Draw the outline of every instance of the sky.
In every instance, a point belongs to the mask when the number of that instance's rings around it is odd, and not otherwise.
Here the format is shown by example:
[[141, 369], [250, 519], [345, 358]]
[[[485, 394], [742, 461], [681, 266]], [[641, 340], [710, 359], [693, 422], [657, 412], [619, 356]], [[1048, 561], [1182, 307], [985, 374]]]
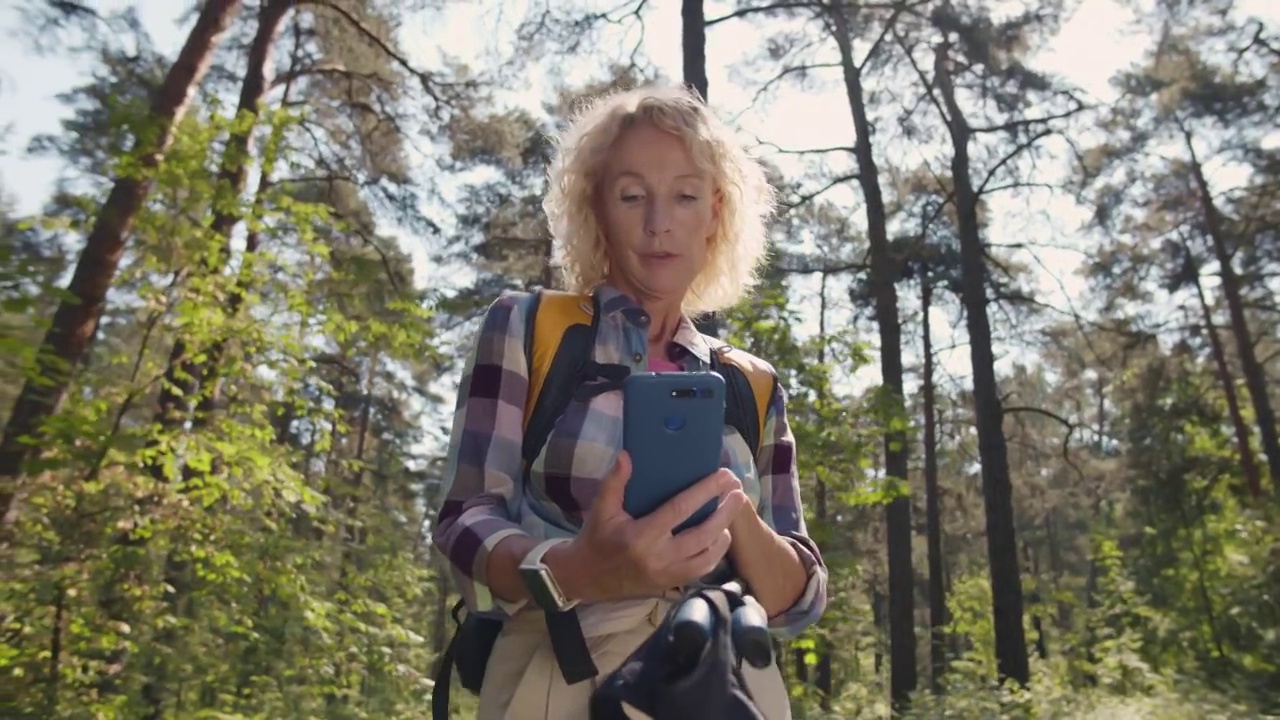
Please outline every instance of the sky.
[[[0, 126], [12, 128], [0, 148], [0, 182], [16, 199], [21, 212], [35, 212], [48, 195], [59, 169], [55, 161], [24, 158], [21, 150], [33, 133], [55, 130], [64, 112], [55, 95], [87, 79], [86, 69], [64, 58], [35, 56], [22, 40], [10, 35], [17, 26], [16, 0], [0, 0]], [[853, 137], [847, 102], [836, 86], [827, 91], [783, 91], [758, 111], [737, 115], [749, 106], [755, 86], [739, 79], [740, 67], [736, 61], [763, 41], [750, 22], [728, 21], [708, 30], [707, 58], [711, 106], [727, 118], [735, 117], [744, 138], [761, 138], [788, 149], [850, 145]], [[1063, 77], [1094, 99], [1105, 100], [1112, 95], [1107, 81], [1116, 71], [1139, 58], [1147, 40], [1125, 29], [1129, 16], [1114, 0], [1083, 0], [1052, 44], [1033, 60], [1033, 66]], [[454, 3], [446, 16], [415, 15], [402, 29], [402, 40], [413, 55], [425, 62], [442, 53], [480, 64], [507, 37], [501, 29], [522, 14], [524, 1], [465, 0]], [[1029, 213], [1024, 202], [999, 204], [987, 237], [1004, 241], [1033, 239], [1048, 245], [1078, 245], [1085, 212], [1060, 198], [1046, 198]], [[668, 78], [681, 77], [680, 0], [650, 0], [643, 49]], [[1079, 301], [1087, 289], [1074, 273], [1079, 265], [1080, 252], [1067, 249], [1042, 249], [1031, 263], [1046, 301], [1060, 308]], [[102, 10], [134, 4], [159, 48], [176, 52], [189, 29], [175, 20], [182, 4], [171, 0], [103, 0], [96, 5]], [[957, 318], [936, 313], [932, 324], [935, 344], [942, 349], [940, 363], [955, 377], [967, 376], [967, 345], [949, 340]], [[427, 240], [401, 236], [401, 243], [414, 259], [420, 282], [431, 283], [436, 270], [427, 260]], [[530, 71], [520, 84], [526, 90], [508, 94], [509, 100], [535, 103], [550, 86], [548, 77]], [[557, 68], [554, 79], [583, 79], [599, 67], [598, 55], [586, 63]], [[1275, 0], [1246, 0], [1243, 11], [1280, 18]], [[606, 38], [604, 52], [630, 46], [634, 36]], [[706, 14], [710, 19], [731, 8], [731, 3], [708, 0]], [[810, 313], [801, 331], [816, 330], [816, 313]], [[887, 158], [911, 165], [924, 159], [920, 158]], [[879, 373], [869, 367], [864, 378], [871, 382]], [[847, 295], [841, 291], [835, 303], [848, 305]], [[816, 277], [806, 290], [815, 293]], [[827, 79], [838, 80], [835, 69]]]

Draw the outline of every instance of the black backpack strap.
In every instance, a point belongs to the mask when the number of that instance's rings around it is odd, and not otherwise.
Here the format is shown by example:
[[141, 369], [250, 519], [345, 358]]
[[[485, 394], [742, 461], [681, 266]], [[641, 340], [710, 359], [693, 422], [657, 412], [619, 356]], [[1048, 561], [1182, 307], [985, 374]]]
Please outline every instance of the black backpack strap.
[[[524, 433], [522, 451], [525, 475], [542, 449], [555, 425], [575, 396], [584, 399], [580, 389], [584, 382], [603, 376], [608, 380], [620, 373], [618, 369], [629, 370], [626, 366], [599, 365], [592, 360], [600, 313], [599, 297], [594, 295], [590, 325], [574, 324], [566, 328], [546, 375]], [[534, 294], [526, 322], [525, 355], [532, 363], [535, 320], [541, 294]], [[597, 392], [612, 388], [605, 387]]]
[[449, 720], [450, 692], [455, 652], [455, 647], [461, 634], [455, 631], [439, 661], [438, 667], [435, 674], [432, 692], [432, 720]]
[[749, 380], [744, 372], [734, 364], [721, 362], [718, 353], [711, 352], [711, 369], [720, 374], [726, 381], [725, 424], [736, 429], [746, 442], [754, 455], [759, 452], [761, 430], [755, 405], [755, 397]]
[[[620, 387], [630, 368], [622, 365], [601, 365], [592, 359], [601, 310], [598, 295], [592, 295], [593, 308], [590, 325], [574, 324], [565, 329], [547, 372], [524, 433], [522, 452], [525, 480], [534, 461], [542, 450], [555, 424], [573, 400], [584, 400], [596, 394]], [[582, 630], [580, 620], [575, 609], [562, 612], [546, 611], [546, 622], [554, 653], [566, 683], [571, 685], [595, 677], [598, 673]], [[529, 313], [525, 343], [526, 357], [533, 359], [533, 330], [540, 296], [535, 295]]]
[[[522, 444], [522, 479], [527, 480], [529, 469], [545, 444], [554, 426], [573, 399], [584, 400], [599, 393], [620, 387], [630, 370], [627, 366], [596, 363], [592, 358], [600, 313], [599, 297], [594, 295], [590, 325], [571, 324], [564, 331], [526, 426]], [[501, 621], [469, 616], [463, 621], [458, 616], [464, 605], [461, 600], [454, 606], [453, 615], [457, 630], [440, 658], [432, 694], [432, 720], [448, 720], [452, 670], [457, 666], [463, 687], [474, 693], [479, 693], [488, 659], [501, 627]], [[547, 627], [557, 662], [567, 683], [571, 685], [598, 675], [576, 611], [546, 612]], [[537, 311], [541, 304], [542, 292], [534, 292], [529, 300], [524, 341], [526, 357], [532, 363]]]
[[432, 697], [432, 720], [448, 720], [451, 683], [455, 667], [462, 687], [472, 693], [479, 693], [493, 647], [502, 629], [503, 621], [470, 614], [467, 610], [464, 600], [459, 599], [454, 605], [451, 614], [456, 630], [440, 659], [435, 675]]

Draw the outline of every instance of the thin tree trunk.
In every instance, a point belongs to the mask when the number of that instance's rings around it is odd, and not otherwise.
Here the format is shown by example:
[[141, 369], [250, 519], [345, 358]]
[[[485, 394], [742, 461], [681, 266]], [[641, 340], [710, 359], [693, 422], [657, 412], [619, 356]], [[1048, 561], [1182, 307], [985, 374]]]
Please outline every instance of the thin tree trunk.
[[881, 374], [893, 418], [887, 418], [884, 436], [885, 470], [887, 482], [902, 484], [903, 493], [889, 502], [886, 511], [888, 566], [891, 673], [891, 697], [896, 712], [903, 712], [909, 704], [909, 696], [917, 688], [916, 641], [914, 629], [914, 588], [912, 562], [911, 504], [908, 489], [908, 453], [906, 432], [898, 428], [896, 420], [904, 414], [903, 365], [901, 351], [901, 331], [896, 286], [899, 267], [889, 248], [885, 208], [872, 147], [870, 127], [861, 80], [861, 69], [854, 62], [850, 28], [843, 8], [833, 5], [828, 11], [840, 55], [843, 78], [856, 134], [854, 150], [858, 163], [859, 181], [865, 202], [871, 269], [870, 280], [875, 300], [875, 313], [880, 339]]
[[[816, 646], [817, 662], [814, 671], [814, 684], [820, 695], [820, 708], [827, 713], [832, 710], [833, 692], [832, 662], [830, 642], [824, 637], [819, 637]], [[827, 288], [829, 273], [824, 271], [821, 275], [819, 301], [819, 338], [818, 361], [820, 365], [825, 366], [827, 359]], [[824, 525], [828, 520], [827, 489], [824, 481], [820, 475], [816, 480], [815, 487], [816, 502], [815, 513], [817, 521]], [[819, 391], [819, 400], [825, 405], [828, 393], [826, 384]]]
[[1242, 415], [1234, 381], [1209, 303], [1203, 290], [1199, 269], [1191, 249], [1184, 242], [1184, 249], [1193, 265], [1192, 278], [1205, 323], [1205, 329], [1234, 430], [1242, 469], [1250, 495], [1256, 499], [1262, 496], [1261, 478], [1254, 457], [1250, 441], [1250, 431]]
[[153, 124], [137, 138], [136, 149], [140, 174], [118, 177], [99, 212], [79, 258], [67, 292], [72, 296], [60, 302], [37, 355], [37, 377], [26, 381], [7, 421], [0, 447], [0, 512], [7, 527], [17, 493], [17, 479], [32, 447], [22, 440], [38, 432], [43, 422], [60, 408], [70, 383], [98, 327], [107, 294], [115, 278], [129, 233], [154, 184], [154, 176], [174, 138], [175, 129], [188, 109], [195, 92], [210, 67], [214, 52], [241, 6], [241, 0], [211, 0], [204, 4], [193, 28], [155, 96], [149, 113]]
[[1012, 492], [1006, 445], [1002, 424], [1003, 414], [996, 381], [986, 294], [987, 275], [978, 217], [978, 197], [972, 185], [968, 152], [971, 130], [957, 103], [951, 77], [947, 46], [940, 43], [935, 52], [935, 77], [949, 117], [947, 121], [954, 149], [951, 163], [960, 236], [962, 301], [965, 308], [971, 355], [974, 400], [982, 477], [998, 671], [1001, 679], [1014, 679], [1023, 687], [1029, 682], [1029, 667], [1023, 618], [1024, 612], [1012, 502]]
[[930, 324], [932, 281], [927, 265], [923, 265], [920, 272], [921, 291], [923, 359], [923, 377], [924, 447], [927, 541], [927, 559], [929, 571], [931, 689], [936, 695], [942, 692], [941, 680], [946, 670], [946, 627], [949, 622], [943, 583], [943, 562], [938, 478], [934, 370], [934, 363]]
[[[682, 44], [683, 75], [684, 83], [695, 92], [704, 103], [708, 102], [708, 82], [706, 70], [706, 30], [704, 5], [703, 0], [682, 0], [681, 14], [682, 24], [681, 36]], [[700, 332], [713, 337], [718, 337], [722, 329], [722, 323], [718, 314], [713, 312], [705, 314], [695, 319], [695, 325]]]
[[873, 627], [875, 631], [875, 640], [873, 658], [873, 672], [877, 679], [881, 676], [883, 665], [883, 652], [885, 632], [885, 595], [877, 588], [873, 588], [871, 598]]
[[[267, 75], [270, 70], [271, 55], [286, 14], [293, 3], [288, 0], [272, 0], [261, 9], [257, 30], [249, 49], [246, 72], [241, 87], [233, 128], [222, 157], [216, 192], [217, 207], [211, 226], [214, 237], [221, 244], [205, 256], [202, 270], [206, 277], [214, 277], [223, 270], [230, 252], [230, 235], [241, 218], [236, 206], [245, 186], [251, 153], [252, 134], [269, 86]], [[186, 419], [188, 403], [199, 383], [202, 370], [195, 358], [194, 340], [180, 336], [174, 344], [161, 388], [156, 418], [162, 429], [172, 430]], [[159, 460], [148, 468], [157, 481], [164, 482], [163, 463]]]
[[1209, 237], [1219, 268], [1222, 290], [1227, 303], [1232, 329], [1246, 384], [1250, 394], [1273, 489], [1280, 490], [1280, 439], [1277, 435], [1276, 419], [1266, 387], [1266, 376], [1254, 350], [1252, 336], [1245, 317], [1240, 280], [1233, 267], [1220, 212], [1216, 206], [1201, 164], [1195, 152], [1193, 138], [1187, 129], [1183, 128], [1185, 143], [1190, 157], [1192, 174], [1200, 196]]
[[[197, 428], [205, 425], [219, 401], [224, 378], [222, 364], [231, 338], [224, 332], [215, 341], [194, 374], [198, 381], [199, 392], [194, 421]], [[228, 319], [237, 317], [253, 282], [252, 258], [261, 244], [262, 234], [260, 227], [255, 225], [246, 235], [241, 264], [235, 285], [228, 301], [225, 314]], [[284, 127], [276, 126], [266, 144], [254, 199], [255, 212], [260, 212], [267, 194], [273, 186], [272, 174], [275, 168], [280, 144], [283, 140]], [[292, 61], [280, 97], [280, 105], [286, 106], [290, 101], [301, 58], [302, 31], [295, 25]], [[225, 240], [221, 261], [224, 265], [230, 252], [230, 235], [238, 221], [238, 216], [230, 211], [215, 215], [213, 226]], [[249, 155], [251, 134], [245, 134], [243, 152], [246, 162], [238, 164], [240, 176], [231, 177], [231, 172], [223, 170], [230, 182], [244, 186], [244, 173]], [[264, 64], [262, 73], [255, 73], [254, 84], [262, 84], [257, 88], [259, 103], [265, 98], [267, 83]], [[283, 19], [283, 13], [269, 18], [264, 15], [264, 20], [273, 19], [278, 25]], [[264, 60], [269, 64], [271, 47], [269, 43]], [[250, 67], [257, 60], [251, 52]], [[277, 2], [276, 6], [288, 4]]]

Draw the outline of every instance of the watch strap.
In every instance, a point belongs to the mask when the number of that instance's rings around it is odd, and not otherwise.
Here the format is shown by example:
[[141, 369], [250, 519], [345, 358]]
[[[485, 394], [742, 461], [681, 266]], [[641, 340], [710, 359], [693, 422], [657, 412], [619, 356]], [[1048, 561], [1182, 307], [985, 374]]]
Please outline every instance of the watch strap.
[[521, 560], [520, 567], [535, 567], [543, 565], [542, 559], [549, 550], [558, 545], [572, 541], [567, 538], [555, 538], [541, 541]]
[[565, 538], [555, 538], [540, 542], [522, 559], [519, 568], [533, 596], [534, 602], [545, 610], [552, 611], [566, 611], [576, 606], [577, 602], [565, 596], [549, 567], [543, 561], [544, 555], [553, 547], [572, 540]]

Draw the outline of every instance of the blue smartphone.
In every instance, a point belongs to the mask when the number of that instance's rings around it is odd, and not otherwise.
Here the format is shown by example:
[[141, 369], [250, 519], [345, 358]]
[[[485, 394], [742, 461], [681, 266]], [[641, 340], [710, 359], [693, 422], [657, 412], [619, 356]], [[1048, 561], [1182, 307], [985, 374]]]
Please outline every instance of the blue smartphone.
[[[623, 507], [633, 517], [643, 517], [698, 481], [719, 469], [722, 455], [725, 404], [725, 380], [716, 372], [651, 372], [630, 374], [624, 382], [624, 447], [632, 461], [632, 473], [625, 490]], [[712, 499], [675, 529], [676, 533], [705, 521], [718, 505], [718, 499]]]

